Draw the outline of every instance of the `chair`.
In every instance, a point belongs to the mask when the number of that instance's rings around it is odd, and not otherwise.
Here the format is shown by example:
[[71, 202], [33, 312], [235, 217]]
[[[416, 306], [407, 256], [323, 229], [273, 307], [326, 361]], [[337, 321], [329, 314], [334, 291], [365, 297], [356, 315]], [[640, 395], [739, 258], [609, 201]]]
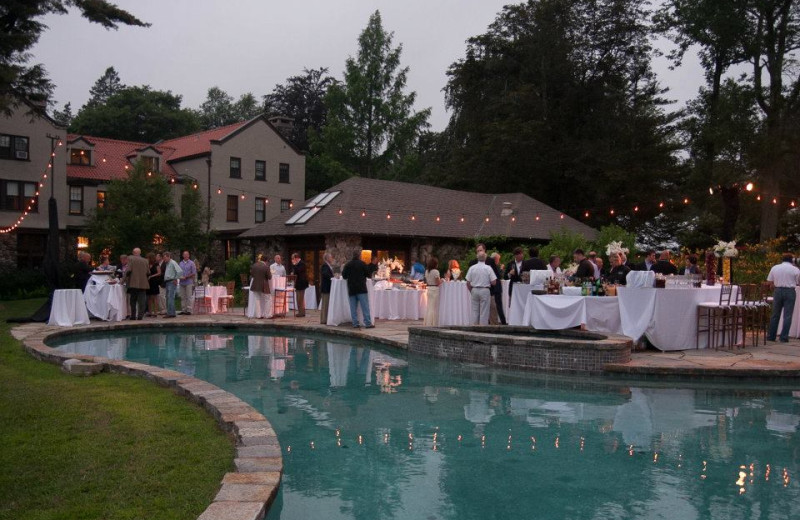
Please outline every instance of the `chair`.
[[244, 273], [240, 273], [240, 277], [241, 285], [242, 288], [249, 286], [248, 274]]
[[699, 339], [703, 333], [707, 335], [709, 348], [727, 347], [731, 345], [731, 331], [734, 327], [734, 316], [731, 304], [731, 298], [733, 291], [733, 286], [724, 283], [721, 287], [719, 302], [705, 302], [698, 304], [696, 323], [696, 348], [699, 348]]
[[273, 317], [285, 317], [287, 310], [296, 307], [295, 289], [294, 286], [296, 279], [296, 275], [288, 275], [286, 278], [286, 285], [282, 288], [276, 287], [273, 292]]
[[769, 320], [771, 312], [771, 306], [764, 299], [763, 286], [758, 284], [744, 284], [739, 286], [741, 297], [741, 303], [737, 303], [736, 307], [736, 311], [743, 314], [743, 319], [737, 322], [737, 326], [741, 327], [742, 339], [742, 345], [746, 346], [746, 336], [749, 335], [751, 340], [752, 346], [758, 346], [759, 342], [759, 335], [763, 338], [762, 344], [766, 344], [766, 338]]
[[219, 296], [219, 308], [221, 312], [228, 312], [229, 307], [232, 307], [233, 302], [234, 298], [235, 288], [235, 281], [229, 281], [225, 283], [226, 291], [226, 296]]
[[211, 312], [212, 306], [211, 297], [206, 294], [206, 287], [201, 285], [195, 287], [194, 291], [193, 314], [207, 314]]

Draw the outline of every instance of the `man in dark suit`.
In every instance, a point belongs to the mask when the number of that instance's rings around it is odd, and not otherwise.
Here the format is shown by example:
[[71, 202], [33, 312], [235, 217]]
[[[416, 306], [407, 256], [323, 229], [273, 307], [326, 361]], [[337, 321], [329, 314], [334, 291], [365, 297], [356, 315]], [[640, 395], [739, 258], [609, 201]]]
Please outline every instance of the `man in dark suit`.
[[513, 288], [513, 284], [521, 282], [522, 265], [524, 262], [524, 250], [520, 247], [515, 247], [512, 253], [514, 258], [506, 264], [505, 269], [506, 277], [509, 281], [509, 296], [511, 296]]
[[299, 253], [293, 253], [291, 257], [292, 266], [290, 272], [296, 277], [295, 284], [296, 307], [295, 316], [298, 317], [305, 317], [304, 292], [309, 285], [307, 277], [305, 264], [301, 259]]
[[[490, 324], [495, 324], [500, 323], [506, 326], [506, 322], [502, 302], [502, 284], [499, 282], [489, 287], [491, 296], [490, 303]], [[497, 280], [501, 280], [500, 270], [496, 262], [493, 257], [487, 254], [485, 264], [492, 268]], [[476, 244], [476, 255], [481, 252], [486, 253], [486, 246], [482, 243]], [[478, 261], [477, 258], [470, 261], [469, 266], [475, 265]]]
[[661, 252], [659, 259], [652, 268], [651, 270], [657, 273], [665, 275], [674, 275], [678, 274], [678, 268], [670, 260], [670, 250], [665, 250]]
[[128, 262], [129, 268], [127, 272], [128, 279], [127, 284], [129, 296], [130, 296], [131, 320], [142, 320], [146, 310], [146, 290], [150, 288], [148, 277], [149, 275], [149, 264], [147, 260], [141, 256], [141, 248], [135, 248], [132, 255], [128, 257]]
[[595, 268], [593, 263], [585, 257], [584, 251], [578, 247], [573, 253], [573, 259], [578, 265], [574, 278], [579, 279], [587, 280], [594, 277], [595, 273]]
[[329, 253], [325, 253], [323, 257], [324, 262], [321, 268], [320, 279], [321, 306], [320, 323], [324, 325], [327, 324], [327, 319], [330, 295], [333, 275], [332, 262], [332, 255]]
[[641, 264], [637, 264], [635, 270], [642, 271], [648, 271], [652, 270], [656, 263], [656, 252], [650, 248], [646, 253], [645, 259]]
[[542, 260], [538, 256], [539, 252], [537, 247], [534, 246], [529, 249], [529, 253], [530, 257], [522, 263], [522, 272], [533, 270], [547, 270], [547, 264]]
[[270, 293], [270, 288], [269, 281], [271, 277], [271, 273], [269, 267], [265, 261], [262, 254], [258, 254], [256, 262], [251, 266], [250, 275], [252, 279], [250, 287], [250, 292], [258, 303], [256, 307], [256, 318], [263, 318], [269, 316], [271, 309], [269, 303], [268, 296]]
[[347, 282], [351, 317], [354, 328], [359, 328], [358, 313], [359, 305], [362, 312], [365, 328], [373, 328], [375, 327], [371, 320], [367, 284], [367, 267], [365, 263], [360, 260], [361, 248], [356, 248], [353, 253], [353, 257], [344, 267], [342, 271], [342, 276]]

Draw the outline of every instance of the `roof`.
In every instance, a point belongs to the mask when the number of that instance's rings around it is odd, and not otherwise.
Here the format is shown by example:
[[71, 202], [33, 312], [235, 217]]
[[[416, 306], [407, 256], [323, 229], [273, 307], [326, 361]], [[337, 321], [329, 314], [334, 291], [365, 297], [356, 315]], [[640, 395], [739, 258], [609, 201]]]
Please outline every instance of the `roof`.
[[242, 238], [273, 236], [291, 236], [344, 234], [462, 238], [497, 236], [533, 240], [549, 240], [551, 231], [565, 229], [579, 233], [590, 239], [596, 238], [596, 230], [522, 193], [488, 194], [460, 191], [409, 183], [353, 177], [325, 191], [342, 192], [303, 225], [286, 225], [287, 221], [308, 203], [296, 204], [294, 212], [286, 212], [241, 234]]
[[71, 165], [67, 157], [67, 178], [103, 181], [127, 178], [127, 168], [132, 166], [131, 157], [138, 155], [139, 151], [151, 147], [162, 154], [161, 173], [173, 175], [177, 173], [162, 158], [170, 155], [173, 150], [159, 146], [152, 146], [146, 143], [72, 134], [68, 134], [67, 139], [68, 146], [81, 139], [92, 146], [93, 165]]
[[223, 140], [250, 122], [251, 121], [243, 121], [237, 123], [190, 135], [163, 141], [157, 144], [158, 148], [165, 147], [170, 148], [174, 150], [168, 159], [172, 162], [209, 154], [211, 153], [211, 141], [218, 141]]

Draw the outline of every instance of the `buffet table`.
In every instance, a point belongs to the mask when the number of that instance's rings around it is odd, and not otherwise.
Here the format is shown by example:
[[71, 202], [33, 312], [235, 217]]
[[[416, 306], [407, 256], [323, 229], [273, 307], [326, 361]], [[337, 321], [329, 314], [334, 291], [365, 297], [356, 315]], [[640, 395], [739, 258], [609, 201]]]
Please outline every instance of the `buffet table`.
[[83, 325], [88, 325], [90, 322], [83, 294], [80, 289], [61, 289], [54, 291], [53, 298], [48, 325], [66, 326]]
[[439, 287], [439, 321], [438, 326], [442, 327], [451, 326], [466, 326], [471, 324], [471, 301], [466, 282], [462, 281], [453, 281], [449, 282], [445, 281]]
[[571, 328], [583, 325], [589, 331], [617, 334], [622, 334], [618, 298], [612, 297], [552, 295], [535, 295], [530, 293], [524, 310], [523, 323], [539, 330], [559, 330]]
[[107, 283], [107, 277], [98, 283], [93, 283], [91, 279], [83, 293], [83, 297], [86, 308], [91, 315], [105, 321], [122, 321], [125, 317], [127, 313], [126, 293], [123, 285], [116, 283]]
[[374, 290], [371, 302], [371, 315], [373, 319], [402, 320], [415, 320], [424, 319], [427, 308], [427, 290], [410, 289], [402, 290], [392, 289], [394, 290]]
[[[526, 312], [525, 310], [533, 285], [521, 283], [514, 283], [511, 295], [509, 299], [509, 308], [506, 316], [508, 324], [513, 326], [530, 325], [530, 321], [526, 317]], [[504, 287], [504, 291], [507, 295], [507, 287]]]
[[[326, 324], [330, 326], [337, 326], [343, 323], [352, 323], [349, 304], [349, 295], [347, 287], [347, 280], [340, 278], [333, 278], [331, 281], [331, 290], [329, 298], [329, 304]], [[373, 310], [375, 309], [374, 298], [374, 282], [371, 280], [367, 280], [368, 297], [370, 306], [371, 316], [374, 321], [374, 315]], [[358, 317], [359, 315], [359, 323], [363, 324], [363, 317], [359, 306]]]

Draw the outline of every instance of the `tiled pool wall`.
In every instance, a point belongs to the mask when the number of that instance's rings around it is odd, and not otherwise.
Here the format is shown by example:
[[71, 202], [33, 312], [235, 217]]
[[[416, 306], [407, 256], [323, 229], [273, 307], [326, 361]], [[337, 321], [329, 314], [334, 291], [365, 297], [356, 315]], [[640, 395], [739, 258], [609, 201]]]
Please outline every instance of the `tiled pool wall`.
[[605, 335], [580, 331], [549, 331], [540, 335], [528, 328], [522, 327], [487, 327], [422, 328], [418, 326], [409, 328], [408, 349], [412, 352], [427, 356], [461, 362], [473, 363], [500, 368], [572, 373], [602, 373], [606, 364], [627, 363], [631, 356], [632, 340], [621, 336]]

